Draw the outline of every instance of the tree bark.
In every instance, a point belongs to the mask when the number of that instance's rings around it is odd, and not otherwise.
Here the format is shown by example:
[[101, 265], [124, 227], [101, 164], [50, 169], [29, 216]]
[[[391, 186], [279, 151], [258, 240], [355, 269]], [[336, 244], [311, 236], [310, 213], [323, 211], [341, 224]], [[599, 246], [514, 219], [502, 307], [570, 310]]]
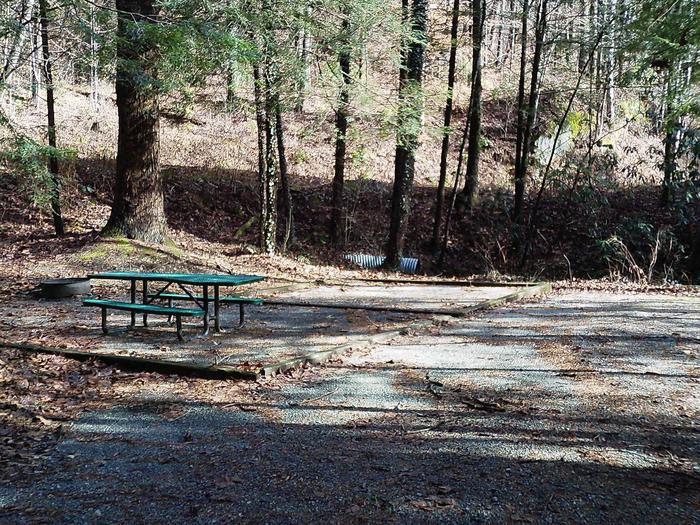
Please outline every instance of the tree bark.
[[97, 29], [96, 18], [96, 7], [93, 5], [90, 6], [90, 75], [91, 95], [92, 109], [96, 116], [99, 108], [99, 82], [98, 59], [98, 45], [95, 37]]
[[674, 119], [668, 124], [664, 140], [664, 149], [663, 164], [664, 178], [662, 184], [662, 189], [660, 203], [662, 207], [667, 207], [673, 202], [673, 186], [677, 165], [676, 160], [680, 136], [681, 121]]
[[518, 111], [517, 118], [515, 164], [514, 169], [515, 188], [513, 216], [513, 220], [516, 224], [520, 223], [522, 217], [524, 204], [525, 178], [520, 169], [520, 160], [522, 155], [524, 131], [526, 117], [525, 94], [526, 71], [527, 65], [527, 46], [528, 18], [530, 5], [528, 0], [524, 0], [522, 17], [521, 22], [521, 50], [517, 101]]
[[[330, 231], [331, 242], [337, 247], [343, 246], [345, 239], [344, 196], [344, 185], [345, 163], [349, 109], [350, 91], [352, 80], [350, 75], [351, 59], [350, 52], [348, 48], [349, 42], [342, 42], [338, 58], [342, 78], [339, 97], [339, 104], [336, 116], [336, 134], [334, 176], [332, 186], [332, 205]], [[345, 11], [342, 30], [345, 34], [349, 31], [349, 12]]]
[[162, 244], [166, 239], [167, 224], [165, 215], [162, 178], [159, 169], [159, 97], [153, 82], [157, 75], [155, 43], [149, 41], [147, 31], [134, 32], [133, 26], [157, 23], [159, 8], [152, 0], [117, 0], [118, 22], [116, 93], [119, 125], [114, 200], [110, 217], [103, 231], [107, 235], [122, 235], [128, 238]]
[[255, 114], [256, 116], [257, 140], [258, 146], [258, 175], [260, 181], [263, 177], [266, 170], [265, 161], [265, 111], [262, 86], [262, 76], [259, 64], [254, 64], [253, 69]]
[[50, 204], [55, 233], [59, 236], [63, 236], [65, 231], [60, 202], [61, 185], [59, 167], [56, 150], [57, 146], [56, 135], [54, 98], [52, 66], [49, 44], [49, 22], [47, 16], [47, 0], [39, 0], [40, 27], [42, 46], [43, 66], [46, 88], [47, 110], [47, 127], [48, 143], [52, 150], [49, 159], [49, 167], [51, 186]]
[[696, 283], [700, 282], [700, 220], [698, 220], [697, 206], [693, 214], [695, 218], [690, 225], [690, 244], [691, 246], [688, 263], [688, 270], [692, 279], [692, 283]]
[[444, 111], [443, 128], [443, 135], [441, 149], [440, 171], [436, 199], [431, 245], [434, 251], [438, 250], [440, 239], [440, 234], [444, 204], [450, 137], [452, 131], [450, 127], [451, 123], [453, 110], [454, 88], [456, 72], [456, 59], [458, 43], [458, 37], [460, 6], [459, 7], [460, 0], [454, 0], [452, 14], [450, 52], [449, 56], [447, 90], [447, 97]]
[[485, 0], [473, 0], [473, 21], [472, 44], [473, 49], [472, 68], [472, 78], [469, 119], [469, 134], [465, 184], [461, 199], [467, 211], [471, 211], [477, 202], [478, 188], [479, 162], [481, 147], [481, 129], [482, 65], [481, 54], [483, 42], [483, 36], [485, 13]]
[[40, 100], [39, 93], [41, 85], [41, 79], [40, 54], [44, 47], [40, 44], [41, 34], [41, 26], [37, 16], [33, 16], [31, 24], [31, 44], [30, 67], [30, 86], [31, 90], [32, 104], [35, 108], [39, 107]]
[[423, 105], [422, 83], [424, 56], [426, 41], [428, 10], [428, 0], [413, 0], [411, 11], [411, 21], [412, 35], [406, 55], [406, 68], [404, 80], [400, 87], [400, 99], [394, 181], [391, 206], [390, 228], [386, 254], [385, 268], [393, 269], [398, 268], [403, 249], [410, 210], [411, 197], [415, 168], [415, 158], [421, 126]]
[[288, 244], [294, 235], [293, 206], [285, 148], [284, 129], [280, 101], [275, 99], [275, 115], [276, 123], [275, 128], [277, 143], [280, 182], [282, 193], [281, 206], [285, 219], [285, 226], [284, 235], [282, 241], [282, 252], [286, 252]]
[[[513, 215], [514, 223], [519, 224], [523, 217], [524, 194], [530, 155], [532, 148], [532, 134], [537, 113], [539, 97], [539, 89], [538, 85], [547, 24], [547, 14], [548, 0], [541, 0], [538, 11], [535, 33], [535, 46], [533, 58], [528, 101], [527, 105], [524, 109], [524, 116], [522, 109], [519, 113], [519, 158], [516, 152], [516, 184], [515, 207]], [[523, 124], [521, 118], [525, 121], [522, 130], [520, 128]], [[515, 149], [518, 150], [518, 142]]]
[[227, 111], [232, 111], [234, 106], [236, 97], [236, 93], [234, 87], [234, 68], [233, 64], [228, 64], [226, 74], [226, 101], [225, 106]]
[[[309, 82], [309, 54], [311, 42], [311, 37], [305, 27], [299, 32], [297, 41], [298, 57], [301, 64], [301, 75], [297, 83], [295, 107], [295, 112], [302, 113]], [[312, 7], [311, 3], [305, 0], [306, 4], [304, 8], [305, 16], [310, 19]]]
[[[459, 148], [457, 166], [455, 172], [455, 179], [453, 185], [445, 223], [440, 252], [437, 266], [441, 271], [444, 264], [450, 232], [451, 224], [459, 193], [460, 181], [464, 159], [465, 151], [469, 135], [470, 120], [466, 119], [463, 130]], [[471, 109], [473, 92], [471, 92], [467, 111], [467, 115], [471, 114]]]
[[279, 151], [277, 143], [277, 130], [276, 109], [278, 102], [276, 98], [277, 80], [276, 76], [272, 70], [274, 66], [267, 60], [263, 68], [264, 96], [264, 171], [260, 180], [259, 188], [260, 192], [261, 212], [260, 247], [264, 254], [273, 255], [277, 252], [276, 244], [277, 226], [278, 169]]
[[21, 63], [21, 57], [28, 31], [27, 27], [30, 23], [35, 9], [35, 0], [20, 0], [21, 7], [17, 21], [17, 27], [15, 32], [10, 34], [10, 41], [4, 54], [4, 58], [2, 70], [0, 73], [0, 84], [8, 83], [12, 75]]

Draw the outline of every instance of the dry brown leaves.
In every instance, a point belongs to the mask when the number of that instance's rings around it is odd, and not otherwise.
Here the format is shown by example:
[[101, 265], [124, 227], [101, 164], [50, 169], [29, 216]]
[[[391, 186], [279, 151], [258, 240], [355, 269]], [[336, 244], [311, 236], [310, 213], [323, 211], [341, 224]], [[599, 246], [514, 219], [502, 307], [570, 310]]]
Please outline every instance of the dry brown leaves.
[[109, 401], [112, 393], [112, 385], [118, 375], [113, 368], [93, 363], [81, 363], [56, 356], [31, 354], [18, 350], [2, 348], [0, 352], [0, 479], [7, 479], [18, 476], [27, 468], [37, 463], [61, 435], [64, 425], [84, 409], [97, 407]]

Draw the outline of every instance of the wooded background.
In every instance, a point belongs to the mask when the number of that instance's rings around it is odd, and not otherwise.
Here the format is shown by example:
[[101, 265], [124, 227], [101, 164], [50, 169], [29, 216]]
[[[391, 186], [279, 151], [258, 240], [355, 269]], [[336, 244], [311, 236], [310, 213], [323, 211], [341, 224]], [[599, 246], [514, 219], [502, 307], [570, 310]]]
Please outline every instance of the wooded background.
[[[18, 194], [52, 221], [57, 236], [76, 231], [78, 211], [97, 197], [110, 209], [101, 232], [162, 244], [173, 227], [218, 233], [221, 242], [255, 241], [261, 252], [332, 257], [345, 251], [382, 251], [393, 269], [402, 255], [418, 255], [429, 272], [576, 276], [621, 275], [639, 280], [691, 280], [700, 274], [700, 245], [698, 160], [700, 156], [698, 68], [700, 45], [700, 8], [696, 0], [574, 0], [412, 1], [346, 0], [291, 1], [127, 0], [7, 0], [0, 9], [0, 39], [3, 51], [0, 78], [3, 191]], [[196, 220], [205, 226], [183, 226]]]

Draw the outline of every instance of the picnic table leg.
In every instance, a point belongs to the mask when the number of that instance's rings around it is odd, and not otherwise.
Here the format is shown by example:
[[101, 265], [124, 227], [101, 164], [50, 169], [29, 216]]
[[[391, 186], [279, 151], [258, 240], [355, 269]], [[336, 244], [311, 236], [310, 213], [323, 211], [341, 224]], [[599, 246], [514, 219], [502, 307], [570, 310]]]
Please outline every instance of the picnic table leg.
[[208, 309], [209, 307], [208, 286], [203, 284], [203, 292], [202, 297], [203, 303], [204, 317], [203, 315], [204, 322], [203, 320], [204, 327], [202, 335], [209, 335], [209, 313]]
[[108, 333], [107, 324], [107, 311], [106, 307], [102, 307], [101, 310], [102, 327], [102, 331], [105, 335], [106, 334]]
[[[136, 303], [136, 282], [135, 280], [131, 280], [131, 286], [130, 293], [131, 303], [134, 304]], [[131, 322], [130, 326], [133, 330], [134, 329], [136, 325], [136, 313], [132, 311], [131, 314]]]
[[214, 312], [215, 328], [215, 332], [223, 332], [220, 326], [220, 300], [219, 285], [214, 285]]
[[[148, 281], [146, 280], [142, 280], [142, 303], [144, 304], [148, 304]], [[143, 313], [143, 326], [146, 327], [148, 326], [148, 315], [147, 313]]]
[[181, 317], [182, 316], [178, 315], [176, 317], [176, 330], [177, 336], [179, 341], [183, 341], [184, 339], [182, 332], [182, 328]]

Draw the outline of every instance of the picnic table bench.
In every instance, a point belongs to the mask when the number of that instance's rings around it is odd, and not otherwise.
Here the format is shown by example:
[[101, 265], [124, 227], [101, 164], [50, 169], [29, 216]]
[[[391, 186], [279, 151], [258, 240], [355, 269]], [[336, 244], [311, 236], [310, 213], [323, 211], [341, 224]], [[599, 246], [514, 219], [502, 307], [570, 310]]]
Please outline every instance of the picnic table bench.
[[[235, 304], [239, 305], [239, 327], [243, 326], [245, 322], [245, 314], [244, 307], [248, 304], [259, 305], [263, 304], [263, 300], [259, 298], [255, 298], [236, 296], [220, 296], [218, 301], [222, 304]], [[163, 293], [158, 296], [155, 294], [149, 294], [149, 298], [157, 298], [169, 301], [168, 302], [168, 307], [172, 307], [173, 301], [186, 300], [190, 300], [193, 298], [186, 294]], [[203, 301], [203, 296], [199, 295], [193, 297], [198, 301]]]
[[[220, 296], [220, 286], [233, 287], [263, 281], [265, 277], [252, 275], [186, 274], [135, 272], [108, 272], [88, 275], [92, 279], [102, 279], [130, 281], [130, 302], [125, 302], [100, 299], [85, 299], [82, 305], [102, 308], [102, 330], [107, 334], [106, 318], [108, 309], [127, 311], [131, 313], [131, 328], [135, 328], [137, 312], [143, 314], [143, 325], [148, 327], [148, 315], [167, 315], [169, 321], [175, 316], [178, 340], [183, 340], [181, 317], [203, 317], [203, 335], [209, 334], [210, 320], [214, 319], [214, 329], [217, 333], [222, 331], [220, 324], [220, 304], [238, 304], [240, 311], [240, 327], [244, 322], [244, 304], [262, 304], [262, 299], [233, 296]], [[194, 302], [198, 308], [173, 307], [173, 300], [188, 300]], [[148, 288], [149, 282], [165, 283], [156, 293], [149, 293]], [[185, 287], [189, 286], [201, 286], [201, 293], [195, 295]], [[142, 303], [137, 303], [137, 282], [141, 282]], [[179, 287], [184, 293], [166, 293], [172, 285]], [[156, 300], [168, 300], [168, 306], [161, 306], [150, 304]], [[209, 303], [214, 304], [214, 316], [209, 316]], [[208, 291], [213, 287], [213, 297]]]

